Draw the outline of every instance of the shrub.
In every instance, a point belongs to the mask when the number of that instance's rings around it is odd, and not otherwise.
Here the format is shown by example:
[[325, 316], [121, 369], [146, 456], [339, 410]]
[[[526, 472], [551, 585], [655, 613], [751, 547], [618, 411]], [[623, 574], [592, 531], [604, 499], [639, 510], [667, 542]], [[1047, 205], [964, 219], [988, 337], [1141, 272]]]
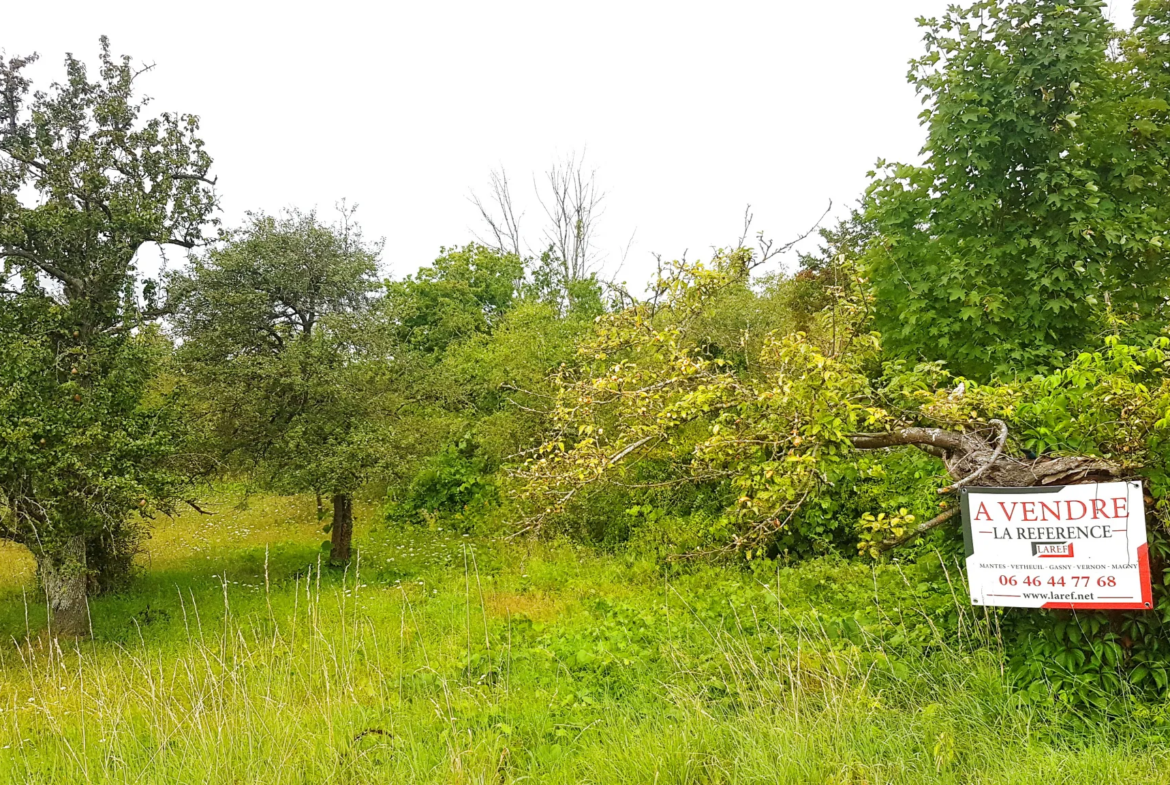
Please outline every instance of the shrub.
[[385, 515], [388, 521], [416, 524], [430, 523], [441, 517], [449, 521], [457, 528], [471, 529], [477, 515], [499, 503], [499, 493], [485, 460], [476, 456], [470, 440], [465, 439], [453, 445], [449, 445], [424, 463], [423, 467], [409, 484], [400, 499], [391, 499], [386, 506]]

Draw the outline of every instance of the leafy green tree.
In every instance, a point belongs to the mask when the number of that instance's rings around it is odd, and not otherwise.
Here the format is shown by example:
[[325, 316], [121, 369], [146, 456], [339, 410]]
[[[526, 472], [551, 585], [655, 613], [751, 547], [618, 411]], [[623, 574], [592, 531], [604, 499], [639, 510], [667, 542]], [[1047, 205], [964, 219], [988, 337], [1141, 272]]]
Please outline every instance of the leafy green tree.
[[441, 255], [433, 264], [402, 280], [388, 284], [385, 302], [386, 314], [397, 342], [428, 355], [436, 355], [457, 342], [491, 330], [513, 304], [524, 277], [524, 264], [516, 254], [497, 251], [472, 243], [462, 248], [442, 249]]
[[[514, 310], [521, 303], [525, 274], [524, 262], [515, 254], [472, 244], [461, 248], [443, 249], [439, 259], [402, 280], [388, 283], [379, 311], [382, 328], [393, 347], [402, 383], [411, 389], [412, 401], [401, 413], [402, 424], [392, 436], [402, 461], [393, 473], [390, 494], [395, 517], [414, 520], [437, 509], [428, 500], [462, 498], [460, 477], [476, 477], [475, 487], [490, 485], [489, 476], [498, 465], [497, 416], [507, 393], [497, 388], [499, 377], [490, 364], [501, 358], [487, 355], [493, 336], [502, 330], [511, 335]], [[549, 309], [544, 310], [555, 323], [560, 317]], [[524, 348], [539, 352], [538, 343]]]
[[110, 586], [128, 571], [146, 515], [169, 508], [180, 498], [185, 470], [175, 459], [177, 419], [172, 397], [153, 383], [169, 349], [149, 323], [165, 311], [154, 282], [146, 282], [141, 301], [136, 295], [135, 254], [147, 242], [191, 247], [200, 244], [215, 207], [211, 162], [198, 136], [198, 118], [182, 113], [147, 113], [148, 100], [136, 94], [136, 80], [145, 72], [128, 57], [116, 58], [103, 37], [97, 77], [77, 58], [65, 57], [66, 79], [32, 95], [25, 69], [36, 57], [14, 58], [0, 64], [0, 302], [0, 508], [0, 536], [27, 546], [34, 553], [56, 633], [88, 635], [87, 592]]
[[443, 512], [469, 517], [462, 507], [473, 497], [479, 502], [497, 499], [498, 468], [537, 439], [546, 424], [549, 395], [548, 374], [561, 363], [573, 360], [575, 340], [601, 311], [600, 289], [590, 279], [573, 283], [574, 297], [566, 304], [559, 287], [541, 288], [518, 255], [474, 244], [444, 251], [440, 259], [402, 280], [389, 284], [380, 310], [405, 384], [411, 389], [413, 400], [400, 414], [395, 451], [402, 459], [393, 474], [389, 510], [393, 519], [418, 521]]
[[449, 348], [436, 368], [436, 373], [450, 384], [447, 405], [465, 420], [464, 430], [475, 430], [477, 448], [492, 471], [532, 444], [548, 425], [548, 403], [555, 391], [548, 378], [560, 365], [575, 362], [577, 340], [588, 331], [594, 319], [586, 313], [569, 312], [563, 316], [556, 307], [546, 302], [523, 300], [511, 308], [492, 332], [479, 334]]
[[1100, 0], [983, 0], [964, 8], [954, 7], [939, 19], [924, 20], [927, 54], [913, 62], [910, 77], [927, 106], [921, 115], [927, 130], [924, 165], [884, 164], [870, 189], [868, 215], [882, 237], [868, 257], [877, 297], [877, 321], [886, 351], [912, 358], [946, 361], [954, 371], [975, 378], [1055, 368], [1108, 331], [1150, 332], [1161, 329], [1170, 285], [1165, 245], [1170, 216], [1170, 175], [1168, 171], [1166, 25], [1170, 12], [1165, 2], [1138, 3], [1138, 24], [1114, 58], [1108, 54], [1116, 33], [1104, 17]]
[[523, 296], [554, 306], [558, 311], [570, 316], [586, 314], [597, 316], [605, 310], [604, 293], [596, 273], [588, 273], [585, 277], [566, 280], [564, 270], [558, 259], [557, 252], [550, 247], [536, 259], [529, 260], [527, 277], [522, 288]]
[[395, 360], [371, 325], [372, 307], [379, 285], [376, 266], [380, 245], [367, 243], [347, 210], [337, 225], [326, 225], [315, 214], [291, 211], [280, 216], [256, 214], [225, 245], [196, 260], [171, 286], [183, 296], [174, 322], [184, 340], [179, 354], [187, 373], [194, 408], [206, 415], [206, 435], [215, 453], [224, 456], [227, 465], [254, 471], [269, 486], [333, 497], [331, 562], [338, 566], [350, 560], [353, 496], [384, 456], [380, 428], [386, 413], [399, 406], [390, 382]]

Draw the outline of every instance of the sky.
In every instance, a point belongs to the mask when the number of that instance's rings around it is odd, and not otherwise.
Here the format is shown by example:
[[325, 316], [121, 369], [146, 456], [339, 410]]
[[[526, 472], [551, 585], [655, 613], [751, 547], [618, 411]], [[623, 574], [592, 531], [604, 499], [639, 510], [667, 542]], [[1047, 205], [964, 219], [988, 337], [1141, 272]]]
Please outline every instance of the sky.
[[[942, 14], [949, 0], [772, 0], [768, 2], [367, 2], [204, 2], [185, 4], [108, 0], [102, 3], [65, 1], [19, 4], [7, 9], [0, 44], [9, 56], [37, 51], [42, 58], [32, 73], [39, 87], [61, 77], [64, 52], [95, 62], [100, 34], [110, 35], [114, 49], [156, 67], [142, 82], [157, 108], [198, 114], [211, 156], [225, 225], [238, 225], [247, 210], [315, 209], [328, 218], [342, 198], [354, 205], [367, 237], [384, 237], [383, 272], [397, 279], [434, 260], [442, 248], [463, 244], [484, 233], [470, 194], [485, 194], [493, 168], [507, 171], [522, 212], [521, 229], [536, 242], [544, 218], [532, 184], [555, 162], [573, 154], [583, 157], [606, 195], [597, 233], [603, 275], [638, 285], [650, 276], [656, 256], [696, 258], [738, 239], [749, 203], [758, 229], [781, 244], [808, 230], [832, 203], [831, 221], [857, 202], [876, 160], [916, 161], [923, 139], [919, 100], [905, 78], [908, 60], [923, 52], [916, 17]], [[1131, 20], [1126, 0], [1113, 0], [1111, 14], [1123, 26]]]

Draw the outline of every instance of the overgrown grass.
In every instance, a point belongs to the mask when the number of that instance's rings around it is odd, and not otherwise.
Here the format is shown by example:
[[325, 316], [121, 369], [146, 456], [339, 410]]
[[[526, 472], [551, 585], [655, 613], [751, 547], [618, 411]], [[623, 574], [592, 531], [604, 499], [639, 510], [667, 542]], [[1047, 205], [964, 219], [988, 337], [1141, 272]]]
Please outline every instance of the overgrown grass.
[[0, 766], [0, 779], [16, 782], [318, 783], [322, 782], [779, 783], [1170, 782], [1170, 741], [1156, 706], [1100, 721], [1022, 702], [1005, 682], [993, 626], [906, 571], [827, 561], [752, 573], [707, 567], [668, 576], [652, 564], [558, 545], [508, 546], [440, 531], [360, 528], [360, 561], [345, 573], [319, 569], [319, 530], [308, 500], [268, 498], [237, 511], [226, 499], [215, 518], [187, 514], [157, 530], [146, 567], [132, 593], [97, 599], [92, 608], [97, 640], [59, 645], [38, 634], [45, 620], [26, 570], [0, 590]]

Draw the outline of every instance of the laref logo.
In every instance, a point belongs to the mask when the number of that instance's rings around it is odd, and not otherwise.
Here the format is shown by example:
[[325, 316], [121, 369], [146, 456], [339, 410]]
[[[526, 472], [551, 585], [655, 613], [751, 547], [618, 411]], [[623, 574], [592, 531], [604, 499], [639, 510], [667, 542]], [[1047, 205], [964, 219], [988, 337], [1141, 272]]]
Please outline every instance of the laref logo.
[[1074, 558], [1073, 542], [1031, 542], [1033, 556], [1041, 558]]

